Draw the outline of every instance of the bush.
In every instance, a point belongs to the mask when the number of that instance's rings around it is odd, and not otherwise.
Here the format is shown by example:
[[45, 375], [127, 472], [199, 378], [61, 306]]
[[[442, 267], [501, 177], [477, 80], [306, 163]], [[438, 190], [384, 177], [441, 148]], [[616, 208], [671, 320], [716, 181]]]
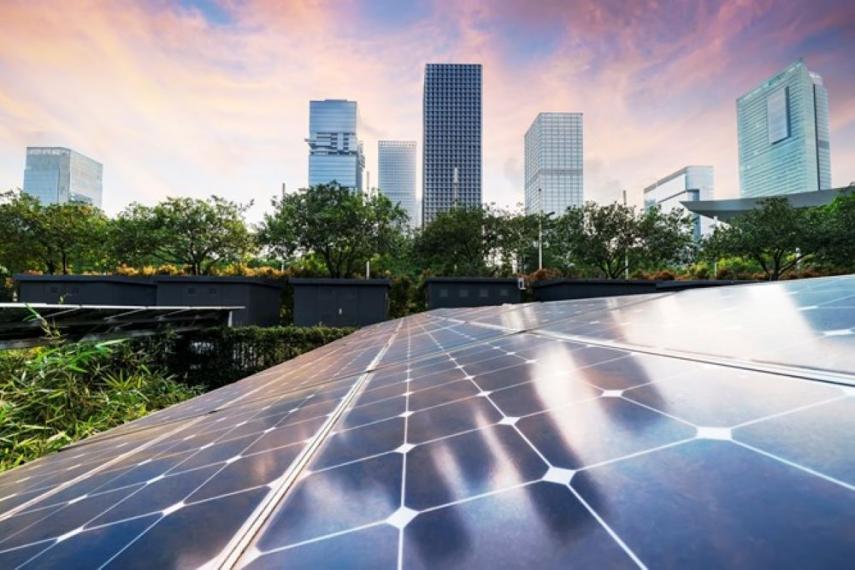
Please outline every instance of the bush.
[[26, 350], [0, 351], [0, 472], [59, 449], [73, 442], [143, 416], [153, 411], [197, 395], [201, 390], [176, 381], [174, 377], [150, 368], [148, 355], [132, 348], [125, 341], [110, 341], [99, 343], [57, 343], [53, 346]]
[[200, 385], [207, 389], [217, 388], [300, 355], [351, 333], [353, 329], [348, 328], [283, 326], [262, 328], [258, 327], [216, 328], [165, 337], [146, 337], [134, 340], [135, 346], [157, 358], [157, 365], [175, 375], [179, 380], [190, 385]]

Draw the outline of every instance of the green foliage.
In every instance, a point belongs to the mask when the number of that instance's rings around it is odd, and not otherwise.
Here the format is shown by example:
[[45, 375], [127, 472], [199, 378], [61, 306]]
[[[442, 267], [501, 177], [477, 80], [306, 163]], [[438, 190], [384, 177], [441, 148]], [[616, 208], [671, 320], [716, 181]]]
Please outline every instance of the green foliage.
[[104, 268], [106, 261], [102, 252], [109, 221], [100, 210], [89, 205], [74, 203], [43, 205], [35, 198], [19, 192], [0, 193], [0, 263], [13, 272], [32, 270], [44, 271], [51, 274], [58, 272], [67, 274], [73, 267], [79, 271]]
[[159, 367], [168, 370], [188, 385], [201, 385], [208, 389], [219, 387], [302, 354], [351, 333], [353, 329], [324, 327], [303, 327], [286, 326], [263, 328], [259, 327], [215, 328], [163, 338], [139, 338], [133, 343], [138, 350], [153, 355]]
[[713, 260], [725, 257], [743, 257], [757, 263], [769, 280], [777, 280], [800, 264], [827, 250], [832, 241], [825, 226], [826, 210], [821, 208], [801, 209], [791, 207], [786, 198], [776, 197], [761, 201], [759, 207], [733, 219], [729, 225], [720, 225], [705, 242], [703, 248], [705, 257]]
[[631, 274], [640, 269], [658, 268], [670, 264], [688, 263], [692, 250], [691, 217], [675, 212], [664, 214], [657, 208], [639, 212], [633, 207], [617, 203], [601, 206], [593, 202], [587, 202], [581, 208], [569, 208], [551, 227], [550, 241], [562, 266], [566, 268], [576, 266], [595, 271], [608, 278], [614, 279], [623, 276], [626, 266]]
[[495, 274], [495, 268], [488, 265], [488, 259], [496, 244], [498, 237], [494, 214], [489, 207], [458, 207], [439, 214], [416, 236], [413, 251], [417, 265], [432, 274], [446, 276], [489, 276]]
[[111, 225], [110, 240], [116, 262], [134, 266], [157, 264], [171, 264], [187, 268], [192, 275], [209, 274], [214, 268], [242, 261], [256, 249], [254, 237], [247, 227], [243, 215], [251, 204], [242, 205], [214, 196], [207, 200], [188, 198], [170, 198], [152, 207], [134, 203], [121, 212]]
[[393, 204], [383, 195], [368, 196], [362, 193], [353, 192], [336, 184], [328, 184], [308, 188], [272, 201], [274, 211], [265, 215], [259, 231], [259, 239], [273, 255], [289, 262], [294, 261], [297, 256], [315, 255], [322, 261], [330, 278], [349, 277], [364, 268], [365, 262], [375, 256], [393, 253], [399, 245], [407, 220], [406, 212], [399, 206]]
[[838, 195], [832, 203], [825, 208], [821, 231], [825, 246], [817, 253], [821, 261], [838, 267], [845, 271], [855, 271], [855, 190], [847, 193]]
[[0, 470], [7, 469], [59, 449], [75, 441], [116, 426], [196, 395], [199, 390], [178, 382], [172, 376], [149, 368], [149, 357], [143, 352], [134, 350], [120, 340], [98, 343], [58, 343], [53, 346], [29, 350], [0, 351]]

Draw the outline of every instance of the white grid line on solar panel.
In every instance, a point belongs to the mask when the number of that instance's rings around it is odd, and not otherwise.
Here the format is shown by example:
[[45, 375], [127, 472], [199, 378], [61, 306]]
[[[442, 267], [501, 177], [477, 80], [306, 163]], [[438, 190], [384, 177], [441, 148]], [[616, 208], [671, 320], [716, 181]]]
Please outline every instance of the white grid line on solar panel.
[[[669, 447], [697, 439], [699, 437], [706, 437], [703, 426], [695, 426], [695, 432], [694, 436], [673, 442], [668, 443], [664, 445], [656, 446], [648, 449], [633, 453], [609, 460], [609, 462], [619, 461], [634, 457], [638, 457], [640, 453], [651, 453], [664, 447]], [[513, 420], [512, 425], [517, 432], [537, 453], [548, 465], [549, 463], [543, 455], [528, 439], [522, 431], [516, 425], [520, 418], [512, 418]], [[485, 394], [487, 395], [481, 396], [490, 402], [493, 406], [501, 415], [503, 419], [496, 422], [489, 425], [494, 426], [509, 418], [507, 417], [499, 406], [493, 401], [490, 393]], [[484, 496], [483, 494], [467, 498], [460, 501], [455, 501], [433, 507], [432, 510], [443, 508], [453, 504], [457, 504], [461, 502], [468, 501]], [[403, 454], [406, 458], [409, 451], [414, 447], [428, 444], [430, 442], [418, 442], [411, 445], [406, 437], [404, 446], [412, 446], [408, 449], [403, 450]], [[591, 468], [596, 465], [601, 465], [605, 463], [599, 462], [586, 466], [582, 467], [573, 471], [574, 473], [580, 471]], [[458, 437], [467, 432], [444, 436], [430, 441], [437, 441], [453, 437]], [[308, 541], [302, 541], [297, 543], [291, 544], [278, 549], [271, 550], [270, 552], [294, 547], [299, 544], [303, 544]], [[617, 541], [621, 543], [622, 548], [629, 550], [626, 546], [611, 529], [608, 529], [610, 533]], [[321, 540], [330, 536], [336, 535], [337, 536], [347, 531], [340, 531], [335, 533], [321, 537], [317, 537], [310, 540]], [[590, 506], [585, 503], [586, 507], [596, 516], [600, 523], [606, 526], [604, 521], [600, 518], [598, 514], [590, 508]], [[616, 397], [622, 399], [632, 404], [638, 404], [638, 402], [624, 398], [622, 393]], [[409, 427], [409, 420], [410, 414], [407, 414], [404, 419], [405, 421], [405, 426]], [[486, 429], [490, 426], [482, 426], [480, 428], [469, 430], [476, 432]], [[650, 409], [655, 413], [662, 413], [662, 411], [651, 408], [647, 406], [641, 406]], [[842, 482], [834, 480], [830, 479], [848, 488], [852, 487]], [[400, 535], [399, 536], [399, 552], [403, 548]], [[370, 459], [368, 458], [363, 458], [353, 461], [356, 463]], [[253, 554], [258, 557], [262, 552], [256, 549]], [[332, 470], [336, 468], [336, 466], [330, 466], [323, 469], [324, 470]], [[389, 521], [381, 520], [371, 524], [381, 524]], [[814, 474], [814, 471], [806, 467], [805, 472]], [[506, 489], [501, 489], [490, 493], [498, 493], [508, 490]], [[695, 425], [683, 420], [679, 420], [683, 423], [690, 425]], [[837, 400], [847, 397], [844, 394], [843, 396], [832, 399]], [[355, 528], [363, 528], [371, 525], [362, 525]], [[408, 394], [407, 398], [408, 403], [412, 394]], [[797, 380], [786, 380], [784, 381], [801, 382]], [[781, 415], [777, 413], [769, 416], [769, 417]], [[531, 481], [524, 484], [532, 484], [536, 481]], [[568, 404], [568, 406], [578, 405], [578, 401], [576, 404]], [[402, 559], [399, 553], [399, 564]], [[708, 366], [705, 368], [715, 368], [714, 366]], [[647, 385], [651, 383], [648, 382], [641, 385]], [[380, 455], [384, 455], [390, 452], [378, 454]], [[312, 475], [319, 472], [312, 471]], [[661, 378], [653, 382], [661, 381]], [[781, 460], [785, 462], [792, 463], [785, 460]], [[404, 489], [402, 487], [402, 494], [404, 493]], [[404, 508], [403, 503], [402, 504], [401, 508]], [[791, 409], [789, 413], [793, 413]], [[822, 403], [829, 401], [831, 400], [827, 400]], [[406, 409], [409, 413], [409, 408]], [[599, 398], [603, 397], [602, 394]], [[668, 414], [666, 417], [670, 417]], [[371, 457], [377, 457], [377, 455]], [[629, 553], [634, 556], [631, 552]], [[451, 404], [443, 404], [447, 405]]]
[[[293, 391], [325, 383], [335, 378], [348, 375], [348, 368], [367, 353], [374, 353], [377, 349], [372, 346], [365, 348], [360, 345], [358, 349], [352, 352], [353, 357], [339, 368], [340, 375], [326, 378], [322, 381], [316, 381], [326, 371], [335, 365], [334, 361], [323, 366], [319, 365], [332, 355], [323, 353], [314, 359], [291, 360], [252, 375], [237, 382], [213, 391], [184, 403], [180, 403], [135, 421], [74, 444], [72, 447], [79, 447], [103, 439], [113, 438], [126, 433], [131, 433], [156, 425], [178, 421], [192, 417], [206, 414], [223, 407], [270, 397], [270, 390], [281, 391], [282, 383], [302, 373], [307, 369], [312, 369], [313, 373], [310, 378], [315, 380], [314, 384], [305, 379], [287, 387]], [[336, 354], [349, 345], [339, 345]], [[359, 364], [354, 365], [359, 372]]]
[[[48, 542], [75, 530], [99, 526], [96, 522], [117, 507], [130, 500], [152, 484], [170, 485], [169, 478], [211, 467], [218, 467], [182, 498], [175, 504], [181, 507], [246, 490], [257, 488], [269, 483], [250, 479], [255, 485], [247, 485], [243, 488], [209, 496], [204, 495], [205, 486], [233, 464], [238, 465], [243, 458], [249, 461], [261, 456], [269, 456], [276, 451], [295, 446], [307, 446], [314, 435], [270, 449], [252, 450], [263, 438], [270, 437], [278, 429], [287, 429], [295, 427], [290, 420], [303, 409], [320, 408], [298, 423], [306, 424], [313, 418], [326, 418], [331, 407], [325, 403], [309, 403], [313, 395], [308, 395], [295, 405], [292, 401], [285, 402], [289, 408], [284, 414], [280, 413], [271, 414], [272, 417], [262, 415], [271, 405], [233, 419], [249, 418], [219, 429], [212, 429], [216, 437], [197, 449], [193, 448], [185, 451], [175, 451], [188, 438], [179, 438], [160, 453], [124, 468], [102, 474], [106, 480], [78, 495], [74, 492], [67, 492], [63, 502], [44, 504], [31, 511], [20, 513], [21, 517], [40, 511], [46, 512], [45, 518], [35, 520], [10, 535], [6, 533], [0, 543], [0, 554], [10, 550], [10, 540], [61, 511], [85, 500], [93, 500], [104, 494], [113, 494], [123, 490], [129, 491], [115, 504], [82, 522], [74, 521], [80, 525], [44, 536], [38, 540], [22, 544], [11, 543], [12, 549], [26, 548], [35, 543]], [[166, 469], [142, 481], [127, 478], [128, 474], [141, 466], [168, 459]], [[235, 450], [229, 449], [226, 457], [215, 455], [207, 460], [191, 462], [207, 449], [214, 449], [219, 445], [226, 447], [230, 442]], [[143, 511], [111, 522], [116, 523], [132, 518], [160, 512], [165, 516], [168, 509], [150, 509], [150, 505], [141, 505]], [[270, 417], [263, 425], [273, 424], [263, 429], [247, 430], [245, 427], [251, 419], [260, 420]], [[207, 432], [203, 426], [196, 424], [190, 437], [205, 436]], [[227, 418], [226, 416], [209, 421], [213, 425]], [[116, 485], [116, 481], [123, 479], [127, 484]], [[250, 431], [250, 435], [244, 435], [241, 430]], [[59, 509], [49, 509], [56, 504]], [[280, 477], [277, 471], [274, 478]], [[179, 437], [182, 432], [173, 435]], [[280, 464], [279, 468], [288, 468]], [[209, 424], [209, 428], [217, 427]], [[154, 526], [156, 522], [145, 530]]]
[[[218, 566], [233, 566], [238, 559], [260, 531], [276, 507], [295, 482], [299, 473], [312, 458], [318, 447], [322, 445], [324, 439], [333, 427], [349, 404], [361, 391], [369, 375], [367, 373], [360, 376], [333, 411], [313, 439], [287, 472], [280, 478], [276, 484], [271, 486], [271, 490], [240, 530], [229, 542], [223, 551], [218, 557]], [[368, 368], [373, 366], [380, 360], [399, 332], [401, 325], [399, 322], [392, 334], [381, 349], [375, 356]]]

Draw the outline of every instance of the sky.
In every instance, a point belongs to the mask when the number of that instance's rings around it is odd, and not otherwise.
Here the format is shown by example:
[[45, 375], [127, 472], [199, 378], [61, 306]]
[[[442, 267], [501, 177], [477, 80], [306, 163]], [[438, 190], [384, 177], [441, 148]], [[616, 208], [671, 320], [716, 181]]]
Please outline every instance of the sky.
[[539, 111], [583, 112], [585, 198], [610, 203], [626, 188], [631, 203], [641, 204], [643, 187], [688, 164], [711, 164], [715, 167], [716, 198], [739, 196], [735, 99], [799, 58], [824, 78], [830, 100], [832, 183], [839, 187], [855, 181], [855, 3], [851, 0], [759, 0], [669, 1], [653, 0], [432, 1], [112, 0], [0, 0], [0, 190], [22, 186], [26, 146], [68, 146], [104, 163], [104, 209], [112, 215], [133, 201], [151, 204], [168, 196], [221, 196], [244, 203], [254, 201], [249, 219], [258, 220], [285, 183], [289, 192], [306, 185], [308, 164], [308, 103], [310, 99], [345, 98], [359, 102], [359, 137], [365, 142], [366, 169], [377, 183], [377, 140], [385, 139], [417, 140], [421, 151], [421, 104], [425, 63], [481, 63], [483, 67], [483, 200], [510, 207], [523, 200], [523, 136]]

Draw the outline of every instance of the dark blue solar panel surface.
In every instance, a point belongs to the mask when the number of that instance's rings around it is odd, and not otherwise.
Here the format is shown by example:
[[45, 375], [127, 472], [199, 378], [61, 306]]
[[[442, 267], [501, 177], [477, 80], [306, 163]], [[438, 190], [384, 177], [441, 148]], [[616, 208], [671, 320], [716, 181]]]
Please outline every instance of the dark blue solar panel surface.
[[213, 566], [267, 568], [365, 567], [369, 568], [766, 567], [850, 568], [855, 555], [855, 442], [855, 388], [849, 385], [855, 370], [855, 279], [844, 277], [653, 295], [433, 312], [369, 327], [307, 355], [0, 476], [0, 567], [134, 567]]

